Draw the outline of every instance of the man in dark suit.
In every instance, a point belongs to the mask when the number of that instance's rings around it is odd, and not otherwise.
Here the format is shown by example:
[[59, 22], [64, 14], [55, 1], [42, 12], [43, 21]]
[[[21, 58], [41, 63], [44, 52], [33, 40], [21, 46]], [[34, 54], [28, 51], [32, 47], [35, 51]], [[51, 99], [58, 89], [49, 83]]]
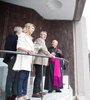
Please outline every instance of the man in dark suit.
[[[13, 71], [12, 68], [14, 64], [16, 59], [16, 55], [15, 54], [11, 54], [7, 53], [4, 55], [4, 59], [3, 62], [5, 62], [8, 66], [8, 70], [6, 83], [5, 94], [6, 97], [5, 100], [15, 100], [15, 98], [17, 94], [17, 83], [18, 77], [17, 79], [18, 72]], [[15, 27], [14, 30], [14, 32], [6, 37], [5, 46], [4, 48], [5, 50], [16, 51], [16, 48], [18, 36], [22, 31], [22, 28], [20, 27]]]

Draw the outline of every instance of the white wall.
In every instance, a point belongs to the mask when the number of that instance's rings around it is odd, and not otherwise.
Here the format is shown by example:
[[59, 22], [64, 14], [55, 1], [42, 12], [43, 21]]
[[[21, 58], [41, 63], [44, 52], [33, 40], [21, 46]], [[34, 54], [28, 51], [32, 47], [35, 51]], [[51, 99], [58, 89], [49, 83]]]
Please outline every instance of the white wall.
[[73, 33], [74, 37], [74, 60], [75, 64], [74, 62], [75, 70], [75, 92], [78, 99], [79, 100], [90, 100], [89, 96], [90, 92], [90, 87], [89, 83], [90, 85], [89, 81], [90, 83], [89, 74], [89, 68], [88, 55], [88, 51], [87, 38], [86, 23], [86, 21], [84, 17], [83, 16], [79, 22], [74, 22], [73, 28], [74, 34]]

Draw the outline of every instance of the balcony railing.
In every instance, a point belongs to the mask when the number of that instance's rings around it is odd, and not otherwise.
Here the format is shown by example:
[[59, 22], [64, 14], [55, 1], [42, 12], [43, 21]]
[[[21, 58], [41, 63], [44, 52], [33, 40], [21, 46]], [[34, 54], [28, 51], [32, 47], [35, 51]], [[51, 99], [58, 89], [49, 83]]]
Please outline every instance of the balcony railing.
[[[5, 53], [14, 54], [27, 55], [38, 57], [42, 57], [42, 80], [41, 84], [42, 88], [41, 92], [42, 92], [41, 100], [43, 100], [43, 58], [52, 58], [49, 56], [45, 56], [38, 54], [33, 54], [31, 55], [26, 53], [15, 51], [2, 50], [0, 50], [1, 53]], [[68, 76], [69, 74], [69, 61], [63, 58], [55, 57], [56, 58], [62, 60], [68, 64], [67, 68], [68, 72]], [[69, 76], [68, 78], [68, 89], [69, 87]]]

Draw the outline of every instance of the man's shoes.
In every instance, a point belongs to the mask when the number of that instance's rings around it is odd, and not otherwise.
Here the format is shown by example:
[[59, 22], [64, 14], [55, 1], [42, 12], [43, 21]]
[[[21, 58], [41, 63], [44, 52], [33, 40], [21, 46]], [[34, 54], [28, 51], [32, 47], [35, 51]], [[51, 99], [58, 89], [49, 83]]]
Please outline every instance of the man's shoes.
[[7, 96], [5, 100], [15, 100], [16, 96], [14, 95], [10, 96]]
[[54, 91], [49, 90], [48, 93], [52, 93]]
[[18, 96], [15, 95], [12, 95], [12, 100], [16, 100], [14, 99]]
[[61, 90], [56, 90], [58, 89], [54, 90], [49, 90], [48, 93], [52, 93], [53, 91], [53, 93], [57, 92], [61, 92]]
[[12, 98], [12, 96], [8, 96], [4, 99], [7, 100], [16, 100]]
[[40, 95], [46, 95], [48, 93], [46, 92], [39, 92]]
[[63, 92], [60, 90], [56, 90], [56, 92]]
[[36, 93], [32, 95], [32, 97], [41, 98], [43, 96], [39, 93]]

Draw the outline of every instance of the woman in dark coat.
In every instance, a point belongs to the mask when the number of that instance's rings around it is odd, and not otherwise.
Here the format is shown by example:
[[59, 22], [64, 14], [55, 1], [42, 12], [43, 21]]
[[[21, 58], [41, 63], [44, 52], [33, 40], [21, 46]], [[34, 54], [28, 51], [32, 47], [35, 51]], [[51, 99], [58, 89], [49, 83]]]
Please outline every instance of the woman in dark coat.
[[[45, 82], [45, 86], [43, 87], [47, 90], [49, 91], [47, 92], [53, 92], [54, 89], [56, 92], [61, 92], [60, 89], [63, 88], [62, 73], [61, 69], [63, 66], [63, 60], [62, 60], [55, 58], [49, 58], [49, 64], [47, 68], [46, 69]], [[57, 48], [58, 42], [57, 40], [53, 40], [52, 43], [52, 47], [51, 47], [48, 49], [50, 53], [54, 55], [56, 57], [58, 57], [63, 58], [62, 51], [61, 50]]]

